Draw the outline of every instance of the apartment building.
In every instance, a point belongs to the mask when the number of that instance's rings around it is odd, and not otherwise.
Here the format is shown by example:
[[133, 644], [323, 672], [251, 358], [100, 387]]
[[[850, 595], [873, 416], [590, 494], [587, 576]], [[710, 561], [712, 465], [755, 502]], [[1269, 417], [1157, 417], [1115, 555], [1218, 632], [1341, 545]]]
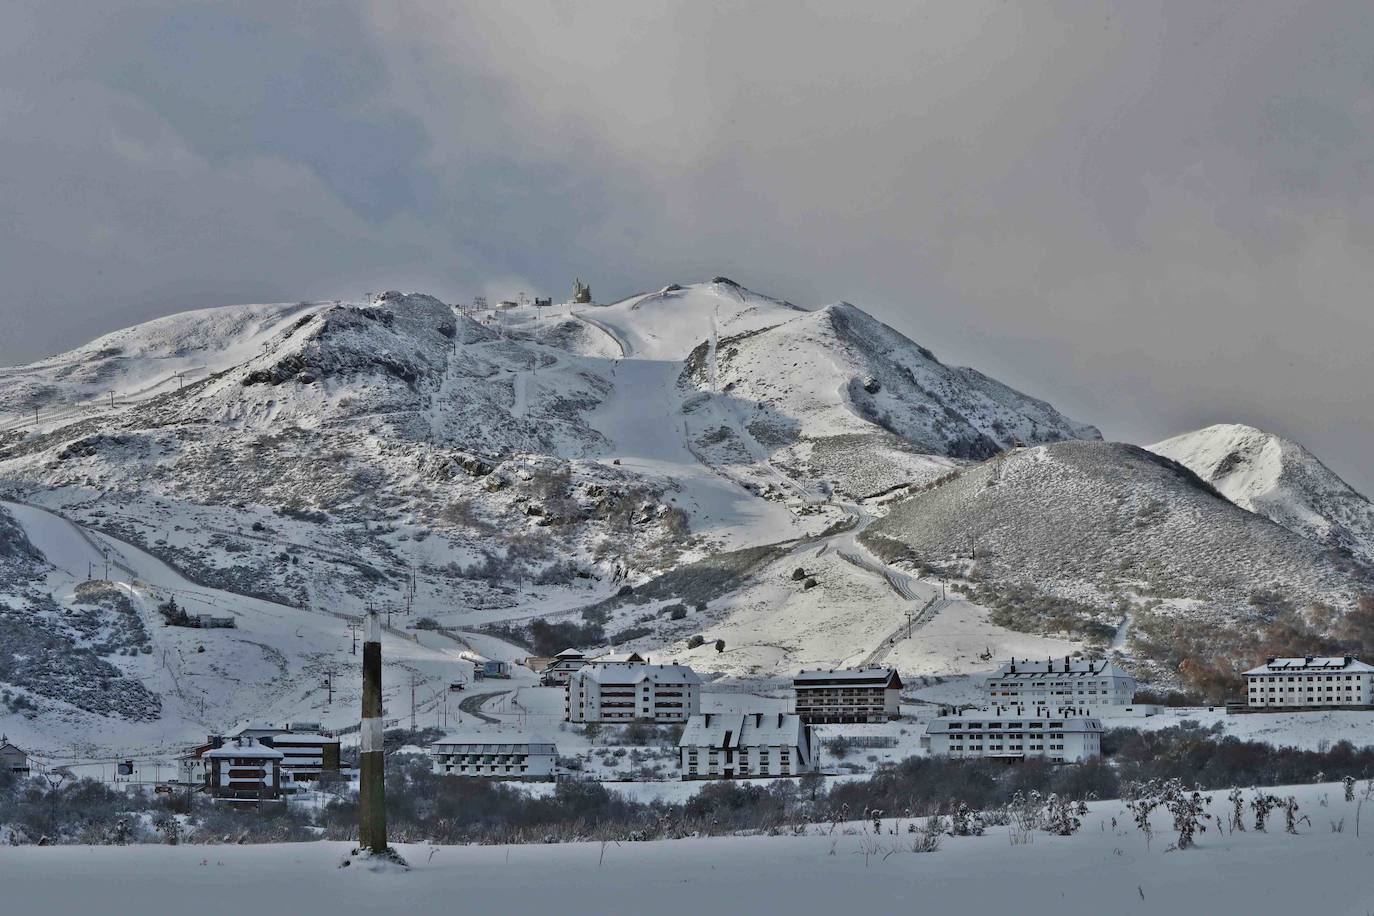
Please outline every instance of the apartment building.
[[1066, 656], [1061, 659], [1013, 659], [999, 668], [984, 684], [991, 704], [1054, 707], [1123, 707], [1132, 705], [1136, 688], [1136, 680], [1121, 667], [1107, 660], [1076, 659]]
[[1247, 682], [1247, 707], [1254, 709], [1358, 708], [1374, 706], [1374, 667], [1351, 656], [1335, 657], [1270, 657], [1265, 664], [1243, 672]]
[[899, 717], [902, 683], [896, 670], [891, 668], [874, 667], [858, 669], [821, 669], [813, 671], [802, 671], [794, 678], [795, 712], [807, 724], [883, 722]]
[[222, 745], [204, 753], [207, 788], [214, 797], [231, 801], [254, 802], [279, 798], [282, 790], [281, 751], [263, 744], [251, 736], [226, 739]]
[[588, 664], [570, 674], [565, 697], [565, 718], [571, 722], [625, 723], [639, 721], [670, 724], [687, 722], [690, 717], [700, 712], [701, 679], [690, 667], [679, 665], [650, 665], [631, 662]]
[[1101, 753], [1102, 724], [1099, 719], [1072, 708], [1053, 709], [997, 706], [989, 709], [945, 710], [929, 722], [920, 744], [933, 755], [963, 758], [991, 758], [1011, 761], [1030, 758], [1042, 758], [1054, 763], [1072, 763], [1099, 757]]
[[550, 781], [556, 778], [558, 754], [556, 745], [551, 742], [529, 739], [502, 741], [489, 736], [447, 737], [433, 743], [430, 747], [433, 771], [437, 775], [487, 779], [529, 781]]
[[811, 727], [794, 714], [779, 713], [695, 714], [688, 722], [679, 743], [679, 766], [682, 780], [796, 776], [817, 770], [816, 741]]

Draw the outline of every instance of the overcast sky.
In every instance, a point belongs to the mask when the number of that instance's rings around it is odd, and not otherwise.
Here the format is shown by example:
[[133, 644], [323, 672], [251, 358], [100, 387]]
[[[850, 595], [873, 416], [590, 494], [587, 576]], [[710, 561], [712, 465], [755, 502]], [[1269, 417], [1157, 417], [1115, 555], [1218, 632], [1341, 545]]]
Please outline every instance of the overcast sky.
[[955, 363], [970, 364], [1126, 441], [1147, 442], [1213, 422], [1248, 422], [1300, 440], [1365, 493], [1374, 491], [1371, 343], [1374, 339], [1374, 5], [1364, 2], [891, 3], [532, 2], [210, 3], [111, 0], [81, 5], [10, 0], [0, 7], [0, 364], [21, 363], [158, 314], [219, 304], [354, 296], [387, 288], [432, 292], [450, 300], [520, 290], [566, 296], [574, 274], [589, 279], [598, 300], [724, 273], [752, 288], [808, 306], [849, 299]]

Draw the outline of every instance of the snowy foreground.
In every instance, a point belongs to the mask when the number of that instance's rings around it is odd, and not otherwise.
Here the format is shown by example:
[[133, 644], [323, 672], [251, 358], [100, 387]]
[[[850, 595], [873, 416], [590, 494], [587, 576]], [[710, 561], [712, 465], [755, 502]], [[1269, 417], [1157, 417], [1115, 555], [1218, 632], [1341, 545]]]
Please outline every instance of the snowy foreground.
[[[1095, 802], [1072, 838], [1035, 833], [1027, 843], [1012, 843], [1006, 826], [981, 837], [943, 838], [938, 852], [914, 854], [904, 822], [896, 835], [871, 836], [871, 825], [812, 826], [810, 836], [704, 838], [643, 843], [401, 848], [414, 869], [405, 875], [336, 868], [349, 847], [339, 843], [238, 846], [0, 847], [0, 897], [4, 913], [200, 914], [532, 912], [686, 914], [703, 912], [821, 914], [865, 912], [988, 913], [1002, 910], [1027, 914], [1206, 913], [1368, 915], [1374, 906], [1374, 806], [1365, 812], [1360, 838], [1355, 836], [1356, 802], [1344, 802], [1338, 783], [1274, 790], [1296, 796], [1308, 818], [1297, 836], [1285, 834], [1281, 815], [1271, 820], [1268, 832], [1218, 833], [1214, 823], [1190, 851], [1167, 851], [1174, 838], [1167, 815], [1155, 813], [1155, 839], [1148, 845], [1119, 801]], [[1224, 793], [1212, 793], [1211, 813], [1225, 818]]]

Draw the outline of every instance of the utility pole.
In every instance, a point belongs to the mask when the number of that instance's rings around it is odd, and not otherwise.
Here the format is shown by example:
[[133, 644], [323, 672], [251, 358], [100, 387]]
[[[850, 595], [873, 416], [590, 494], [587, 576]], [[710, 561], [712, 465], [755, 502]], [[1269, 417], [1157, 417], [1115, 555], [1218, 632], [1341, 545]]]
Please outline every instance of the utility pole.
[[110, 405], [112, 409], [115, 407], [115, 394], [114, 390], [109, 390], [110, 398]]
[[351, 631], [352, 639], [352, 645], [351, 654], [357, 656], [357, 640], [359, 624], [355, 622], [349, 622], [346, 627]]
[[381, 636], [380, 622], [375, 611], [370, 611], [366, 620], [362, 665], [362, 688], [360, 736], [359, 845], [365, 855], [380, 857], [392, 855], [387, 843], [385, 811]]

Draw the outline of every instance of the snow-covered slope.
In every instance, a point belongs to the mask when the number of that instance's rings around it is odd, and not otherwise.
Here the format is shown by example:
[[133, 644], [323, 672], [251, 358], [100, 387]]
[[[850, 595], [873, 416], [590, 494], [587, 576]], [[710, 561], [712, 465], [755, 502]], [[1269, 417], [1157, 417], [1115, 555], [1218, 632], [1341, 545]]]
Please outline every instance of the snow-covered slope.
[[1268, 518], [1290, 530], [1324, 544], [1339, 547], [1368, 562], [1374, 563], [1374, 506], [1298, 443], [1250, 426], [1235, 424], [1218, 424], [1155, 443], [1149, 450], [1184, 464], [1237, 505]]
[[[320, 721], [333, 728], [354, 724], [360, 699], [357, 660], [346, 621], [323, 610], [295, 608], [199, 585], [145, 552], [33, 506], [0, 502], [0, 566], [6, 585], [0, 592], [0, 719], [8, 736], [49, 761], [83, 761], [97, 756], [163, 754], [244, 721]], [[423, 645], [385, 633], [386, 686], [399, 712], [401, 695], [412, 673], [437, 685], [471, 678], [471, 665], [459, 657], [463, 646], [435, 638], [432, 645]], [[189, 614], [234, 618], [233, 629], [200, 629], [166, 626], [156, 606], [171, 599]]]
[[[1117, 633], [1116, 646], [1169, 662], [1160, 674], [1171, 675], [1178, 660], [1207, 664], [1223, 659], [1244, 665], [1255, 630], [1283, 609], [1293, 612], [1319, 602], [1339, 613], [1352, 609], [1363, 595], [1374, 594], [1374, 571], [1352, 560], [1341, 562], [1320, 545], [1231, 503], [1182, 465], [1134, 446], [1114, 443], [1064, 442], [1015, 451], [966, 470], [896, 503], [890, 513], [863, 532], [859, 540], [888, 560], [966, 579], [971, 596], [994, 609], [993, 621], [1037, 632], [1075, 632], [1106, 646], [1121, 623], [1134, 621], [1129, 633]], [[1169, 634], [1181, 629], [1208, 631], [1206, 659]]]
[[929, 351], [853, 306], [842, 302], [773, 326], [716, 337], [699, 345], [688, 364], [695, 387], [710, 394], [734, 422], [700, 431], [698, 447], [768, 454], [770, 460], [807, 476], [829, 481], [855, 496], [878, 492], [901, 483], [923, 481], [947, 472], [955, 459], [985, 459], [1015, 445], [1101, 437], [1095, 428], [1066, 419], [1048, 404], [1015, 391], [971, 369], [945, 366]]
[[[860, 496], [931, 479], [1017, 443], [1097, 436], [1097, 432], [972, 370], [953, 368], [851, 305], [806, 310], [718, 278], [612, 303], [463, 312], [424, 294], [387, 293], [367, 302], [299, 303], [190, 312], [131, 328], [31, 366], [2, 370], [7, 386], [0, 400], [0, 492], [60, 513], [98, 537], [110, 536], [202, 588], [256, 602], [237, 635], [281, 650], [269, 621], [325, 611], [356, 613], [372, 602], [458, 626], [568, 613], [725, 552], [772, 544], [823, 552], [815, 565], [820, 588], [786, 597], [770, 589], [792, 570], [779, 566], [719, 593], [706, 616], [650, 627], [635, 608], [618, 609], [606, 623], [607, 639], [638, 629], [643, 643], [685, 653], [686, 625], [717, 626], [731, 638], [727, 671], [760, 673], [871, 656], [930, 584], [893, 594], [880, 563], [847, 537], [871, 518]], [[60, 573], [45, 568], [3, 583], [17, 613], [48, 604], [55, 588], [32, 584]], [[158, 697], [168, 690], [138, 644], [140, 680]], [[963, 609], [980, 638], [1001, 645], [975, 609]], [[100, 598], [105, 627], [126, 612], [116, 600]], [[147, 644], [159, 650], [160, 622], [154, 619]], [[243, 683], [265, 685], [260, 664]], [[943, 671], [927, 651], [921, 664]]]
[[294, 320], [322, 310], [327, 304], [304, 302], [220, 307], [175, 314], [108, 334], [74, 350], [22, 367], [0, 368], [0, 414], [13, 414], [18, 421], [32, 420], [35, 407], [52, 418], [55, 412], [92, 402], [96, 408], [113, 396], [116, 403], [141, 400], [240, 365], [263, 352], [263, 346]]

